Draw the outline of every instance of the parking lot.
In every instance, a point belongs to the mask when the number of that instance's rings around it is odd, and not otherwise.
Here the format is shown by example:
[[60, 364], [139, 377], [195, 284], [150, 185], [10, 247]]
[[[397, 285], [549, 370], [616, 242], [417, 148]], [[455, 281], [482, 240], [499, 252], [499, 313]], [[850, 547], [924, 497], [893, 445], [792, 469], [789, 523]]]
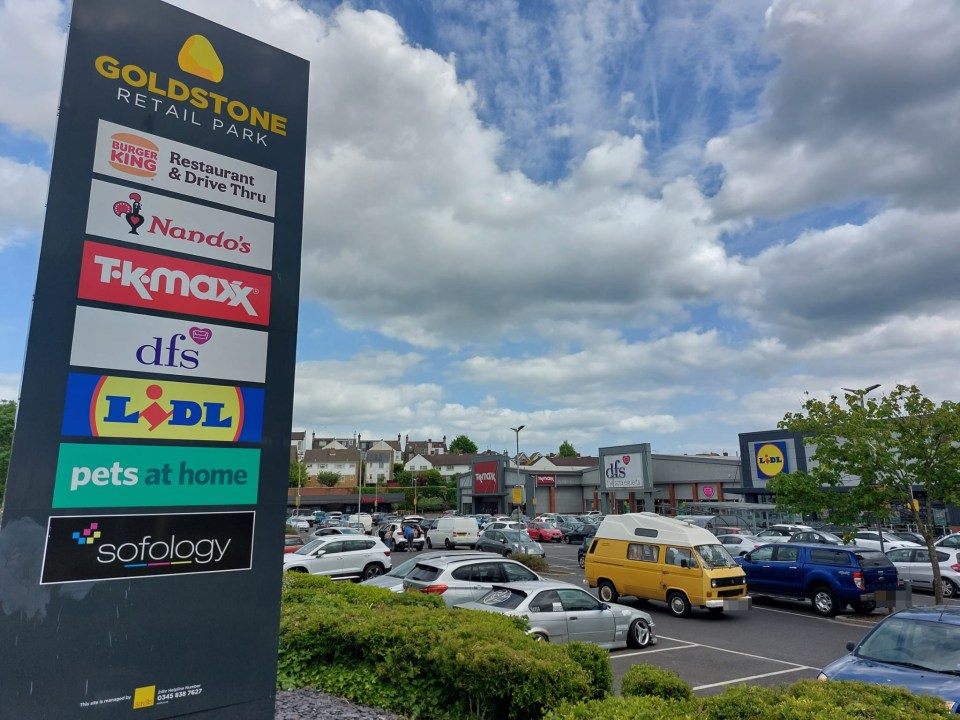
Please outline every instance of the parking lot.
[[[616, 690], [623, 675], [635, 663], [646, 663], [674, 671], [702, 695], [719, 693], [729, 686], [739, 684], [774, 686], [817, 676], [819, 669], [846, 653], [847, 641], [858, 641], [887, 611], [879, 610], [866, 616], [846, 611], [833, 619], [815, 615], [808, 603], [762, 599], [755, 599], [751, 610], [713, 616], [702, 610], [695, 610], [690, 618], [677, 618], [669, 613], [664, 603], [622, 597], [618, 602], [648, 611], [656, 624], [658, 645], [640, 650], [622, 650], [611, 652], [610, 657]], [[584, 574], [577, 561], [577, 544], [543, 543], [549, 565], [548, 576], [583, 586]], [[913, 593], [913, 605], [933, 605], [932, 594]], [[394, 552], [393, 561], [397, 565], [412, 556], [410, 552]], [[951, 604], [960, 604], [958, 600], [947, 600]]]

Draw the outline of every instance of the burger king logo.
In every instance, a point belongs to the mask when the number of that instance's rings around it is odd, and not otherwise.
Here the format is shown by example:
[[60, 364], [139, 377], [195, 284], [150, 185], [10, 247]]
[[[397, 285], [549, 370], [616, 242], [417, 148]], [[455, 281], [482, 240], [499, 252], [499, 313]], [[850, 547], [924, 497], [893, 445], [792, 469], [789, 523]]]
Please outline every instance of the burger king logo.
[[131, 133], [115, 133], [111, 137], [109, 164], [116, 170], [140, 177], [150, 178], [156, 176], [159, 147], [150, 140]]

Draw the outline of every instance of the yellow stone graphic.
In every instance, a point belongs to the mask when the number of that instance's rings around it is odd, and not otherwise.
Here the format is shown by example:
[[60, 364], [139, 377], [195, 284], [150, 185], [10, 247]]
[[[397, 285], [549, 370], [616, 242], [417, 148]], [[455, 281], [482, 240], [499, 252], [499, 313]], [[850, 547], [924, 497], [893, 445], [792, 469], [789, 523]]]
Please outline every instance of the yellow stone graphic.
[[139, 687], [135, 689], [133, 704], [134, 709], [154, 706], [155, 702], [156, 685], [151, 686]]
[[186, 40], [178, 56], [178, 64], [183, 71], [214, 82], [220, 82], [223, 77], [223, 66], [217, 54], [209, 40], [201, 35], [193, 35]]

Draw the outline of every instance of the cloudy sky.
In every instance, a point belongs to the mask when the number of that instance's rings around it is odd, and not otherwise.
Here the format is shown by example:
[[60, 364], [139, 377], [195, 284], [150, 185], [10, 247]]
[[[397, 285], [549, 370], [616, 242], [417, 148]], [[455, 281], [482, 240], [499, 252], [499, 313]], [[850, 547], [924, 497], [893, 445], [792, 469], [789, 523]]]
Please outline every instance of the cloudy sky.
[[[873, 384], [915, 383], [933, 400], [960, 399], [960, 119], [960, 5], [954, 0], [688, 0], [376, 0], [293, 2], [285, 0], [178, 0], [175, 4], [312, 61], [303, 266], [294, 427], [324, 435], [429, 438], [466, 434], [483, 449], [513, 450], [518, 423], [521, 450], [555, 451], [565, 439], [586, 455], [605, 445], [647, 442], [659, 453], [737, 452], [739, 432], [769, 429], [809, 393], [819, 397]], [[58, 0], [0, 0], [0, 398], [16, 399], [30, 316], [69, 10]]]

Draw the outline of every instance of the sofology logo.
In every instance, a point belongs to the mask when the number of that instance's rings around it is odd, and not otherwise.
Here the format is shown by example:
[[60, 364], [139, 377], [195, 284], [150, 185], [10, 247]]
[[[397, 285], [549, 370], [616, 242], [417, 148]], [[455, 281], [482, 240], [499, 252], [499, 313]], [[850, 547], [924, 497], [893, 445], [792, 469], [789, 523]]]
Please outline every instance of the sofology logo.
[[199, 514], [192, 513], [157, 515], [114, 515], [75, 517], [50, 517], [40, 584], [152, 577], [167, 575], [248, 570], [251, 566], [254, 511]]
[[62, 434], [66, 436], [144, 438], [163, 440], [199, 440], [229, 442], [261, 442], [264, 390], [252, 388], [69, 373]]
[[264, 382], [268, 333], [262, 330], [238, 328], [216, 324], [142, 315], [98, 308], [77, 306], [70, 362], [73, 366], [144, 372], [260, 383]]
[[270, 290], [271, 280], [269, 276], [231, 269], [88, 241], [84, 245], [79, 291], [79, 298], [265, 325], [269, 323]]
[[260, 460], [260, 450], [249, 448], [215, 448], [174, 446], [79, 444], [64, 443], [60, 447], [55, 482], [53, 508], [197, 506], [204, 505], [254, 505], [257, 501]]

